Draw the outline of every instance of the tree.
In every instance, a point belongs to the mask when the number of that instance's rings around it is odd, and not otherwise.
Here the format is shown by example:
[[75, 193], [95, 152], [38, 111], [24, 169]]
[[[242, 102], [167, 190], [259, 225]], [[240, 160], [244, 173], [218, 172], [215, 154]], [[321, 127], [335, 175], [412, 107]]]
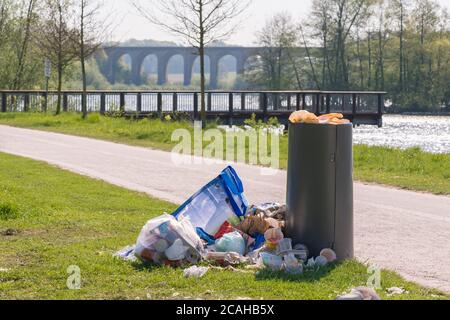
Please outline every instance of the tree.
[[1, 47], [5, 41], [6, 35], [6, 29], [7, 23], [9, 16], [10, 5], [9, 0], [0, 0], [0, 49]]
[[[205, 47], [213, 42], [226, 38], [235, 30], [237, 24], [233, 23], [234, 19], [240, 15], [248, 6], [251, 0], [151, 0], [145, 1], [133, 0], [133, 4], [140, 13], [152, 23], [159, 26], [165, 30], [183, 38], [188, 44], [194, 47], [200, 58], [201, 90], [201, 118], [204, 125], [206, 118], [205, 91], [206, 87], [205, 74]], [[142, 2], [148, 3], [148, 6], [142, 4]]]
[[61, 96], [63, 76], [66, 68], [70, 66], [77, 57], [76, 36], [76, 30], [71, 27], [69, 22], [72, 18], [72, 0], [46, 0], [43, 13], [44, 18], [41, 22], [37, 31], [38, 37], [36, 44], [41, 49], [40, 51], [44, 58], [48, 58], [56, 67], [57, 73], [57, 94], [58, 92], [56, 115], [61, 112], [62, 97]]
[[[316, 74], [313, 54], [317, 55], [317, 50], [311, 48], [303, 32], [303, 27], [294, 20], [290, 13], [286, 12], [279, 12], [269, 19], [261, 30], [257, 32], [257, 45], [261, 47], [258, 52], [258, 56], [251, 58], [246, 75], [246, 81], [254, 86], [272, 90], [282, 90], [293, 89], [302, 90], [312, 82], [314, 86], [318, 85]], [[304, 63], [306, 58], [309, 64]]]
[[21, 89], [27, 88], [36, 89], [40, 87], [42, 76], [42, 61], [36, 59], [35, 51], [37, 51], [33, 43], [33, 31], [39, 19], [37, 5], [27, 0], [0, 0], [0, 88]]
[[8, 81], [9, 70], [7, 68], [7, 61], [9, 60], [5, 53], [9, 51], [8, 48], [10, 42], [11, 18], [11, 2], [8, 0], [0, 0], [0, 87], [4, 88], [9, 86]]
[[405, 69], [405, 48], [404, 44], [405, 36], [405, 24], [409, 2], [406, 0], [391, 0], [390, 5], [389, 12], [391, 12], [391, 16], [394, 23], [397, 23], [398, 27], [399, 49], [399, 61], [398, 65], [399, 69], [399, 75], [398, 82], [400, 91], [404, 91]]
[[375, 89], [381, 91], [385, 90], [385, 49], [388, 39], [387, 34], [386, 11], [386, 2], [382, 0], [378, 4], [377, 9], [375, 12], [377, 16], [378, 22], [378, 49], [376, 53], [376, 60], [375, 83]]
[[31, 35], [32, 25], [34, 21], [36, 5], [36, 0], [29, 0], [23, 3], [25, 10], [22, 19], [24, 23], [22, 31], [22, 36], [18, 51], [18, 61], [12, 86], [12, 89], [17, 90], [21, 89], [23, 81], [24, 70], [28, 53], [29, 45], [31, 41]]
[[259, 85], [272, 90], [281, 90], [284, 88], [289, 88], [296, 78], [297, 85], [301, 87], [298, 70], [293, 59], [295, 59], [293, 50], [296, 46], [297, 42], [297, 28], [291, 16], [286, 12], [282, 12], [273, 16], [257, 34], [257, 42], [262, 48], [260, 49], [259, 56], [251, 60], [249, 73], [247, 81], [254, 84]]
[[[418, 60], [416, 64], [416, 83], [423, 83], [421, 86], [424, 90], [423, 94], [426, 99], [431, 99], [430, 95], [434, 80], [432, 66], [432, 49], [430, 45], [433, 40], [430, 35], [438, 29], [438, 5], [436, 2], [428, 0], [415, 0], [414, 6], [411, 15], [412, 19], [411, 20], [412, 28], [418, 36], [419, 44], [418, 54], [413, 55], [416, 62]], [[418, 89], [416, 84], [413, 89], [415, 91]]]
[[323, 88], [327, 88], [331, 80], [331, 73], [332, 75], [330, 59], [329, 40], [331, 29], [331, 14], [332, 16], [331, 7], [332, 0], [313, 0], [311, 16], [314, 18], [312, 19], [308, 19], [305, 24], [311, 31], [311, 37], [319, 40], [321, 44], [322, 50], [322, 62], [321, 73], [322, 71], [321, 86]]
[[312, 22], [305, 21], [305, 25], [311, 29], [311, 34], [320, 39], [323, 48], [322, 67], [322, 86], [326, 88], [341, 89], [348, 89], [350, 85], [349, 75], [350, 71], [350, 58], [348, 54], [349, 41], [353, 40], [352, 36], [355, 30], [360, 29], [370, 14], [369, 10], [374, 3], [374, 0], [324, 0], [326, 1], [314, 0], [311, 15], [308, 19]]
[[77, 0], [76, 4], [77, 18], [77, 31], [75, 39], [78, 58], [81, 64], [82, 88], [82, 116], [84, 120], [87, 116], [88, 112], [87, 105], [87, 83], [86, 60], [91, 57], [101, 47], [102, 43], [107, 36], [108, 27], [105, 21], [100, 20], [98, 15], [102, 5], [98, 1], [92, 0]]

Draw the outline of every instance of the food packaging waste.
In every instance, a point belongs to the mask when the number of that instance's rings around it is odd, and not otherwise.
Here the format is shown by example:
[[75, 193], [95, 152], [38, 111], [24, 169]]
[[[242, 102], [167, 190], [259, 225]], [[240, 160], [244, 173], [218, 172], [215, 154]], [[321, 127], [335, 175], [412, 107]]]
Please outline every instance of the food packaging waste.
[[328, 263], [331, 263], [337, 260], [337, 256], [335, 252], [331, 249], [323, 249], [320, 254], [320, 256], [322, 256], [326, 258]]
[[268, 230], [267, 230], [265, 234], [265, 238], [268, 244], [273, 247], [276, 248], [279, 243], [284, 239], [284, 235], [281, 229], [279, 228], [272, 228]]
[[199, 228], [212, 237], [217, 234], [225, 222], [229, 222], [233, 226], [237, 226], [241, 221], [247, 211], [248, 205], [247, 201], [244, 195], [243, 183], [236, 172], [232, 167], [227, 167], [220, 175], [205, 186], [188, 200], [178, 209], [172, 214], [178, 219], [188, 219], [197, 231]]
[[313, 124], [332, 125], [339, 125], [352, 123], [349, 120], [345, 119], [343, 114], [337, 113], [333, 113], [320, 116], [319, 117], [314, 114], [309, 112], [305, 110], [300, 110], [302, 111], [297, 111], [291, 114], [289, 121], [294, 124], [299, 123]]
[[283, 238], [278, 244], [277, 249], [277, 255], [282, 255], [282, 254], [292, 250], [292, 239], [287, 238]]
[[195, 261], [199, 261], [204, 253], [203, 243], [193, 227], [189, 221], [185, 219], [178, 221], [171, 215], [166, 214], [151, 220], [144, 226], [137, 240], [135, 251], [135, 255], [140, 259], [146, 262], [154, 263], [159, 265], [166, 264], [170, 265], [169, 261], [179, 262], [185, 261], [190, 262]]
[[260, 256], [265, 267], [272, 271], [281, 271], [283, 267], [283, 258], [269, 253], [261, 253]]
[[200, 279], [198, 278], [203, 278], [209, 270], [209, 268], [205, 267], [203, 267], [193, 266], [189, 268], [184, 270], [183, 274], [185, 278], [195, 278]]
[[303, 272], [303, 265], [293, 254], [289, 254], [284, 257], [284, 261], [286, 272], [290, 274], [297, 275], [302, 274]]
[[244, 239], [240, 233], [238, 232], [234, 232], [224, 235], [223, 237], [216, 241], [216, 247], [217, 251], [222, 252], [233, 252], [237, 253], [241, 255], [245, 255], [246, 248], [246, 244]]
[[172, 246], [168, 248], [165, 252], [166, 257], [171, 261], [177, 261], [182, 260], [186, 258], [186, 254], [188, 250], [188, 246], [184, 246], [182, 239], [177, 239], [173, 244]]

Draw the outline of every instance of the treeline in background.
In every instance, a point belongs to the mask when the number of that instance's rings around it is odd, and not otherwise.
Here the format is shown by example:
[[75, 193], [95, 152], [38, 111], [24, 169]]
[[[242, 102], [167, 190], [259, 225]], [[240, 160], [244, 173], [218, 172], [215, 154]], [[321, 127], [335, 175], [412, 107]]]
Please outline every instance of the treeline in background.
[[[220, 61], [221, 79], [220, 84], [223, 89], [247, 89], [292, 90], [303, 89], [387, 91], [394, 111], [429, 112], [442, 112], [450, 107], [450, 29], [448, 11], [433, 0], [313, 0], [311, 11], [301, 19], [287, 12], [276, 13], [266, 23], [261, 30], [257, 30], [254, 46], [262, 47], [259, 55], [248, 59], [244, 75], [237, 76], [234, 58], [226, 57]], [[101, 8], [92, 0], [0, 0], [0, 89], [42, 89], [46, 83], [43, 74], [45, 57], [51, 59], [55, 69], [49, 86], [56, 89], [60, 82], [63, 89], [81, 89], [82, 69], [80, 65], [79, 42], [71, 39], [80, 39], [77, 16], [80, 1], [90, 4], [86, 21], [91, 28], [84, 31], [90, 35], [86, 39], [88, 49], [85, 67], [88, 89], [139, 89], [131, 84], [131, 63], [125, 55], [117, 65], [117, 84], [111, 85], [103, 74], [106, 58], [100, 49], [100, 45], [145, 46], [169, 46], [178, 44], [167, 42], [130, 40], [123, 43], [109, 43], [103, 36], [108, 33], [104, 23], [101, 35], [94, 27], [98, 22], [96, 14]], [[168, 67], [169, 78], [174, 80], [164, 88], [178, 89], [182, 87], [183, 60], [175, 57]], [[155, 81], [156, 62], [149, 58], [144, 62], [142, 75], [145, 85], [138, 88], [144, 89], [157, 88]], [[193, 87], [197, 86], [198, 66], [194, 65]], [[213, 45], [227, 45], [221, 41]], [[60, 59], [61, 52], [66, 59]], [[210, 69], [207, 63], [206, 72]]]

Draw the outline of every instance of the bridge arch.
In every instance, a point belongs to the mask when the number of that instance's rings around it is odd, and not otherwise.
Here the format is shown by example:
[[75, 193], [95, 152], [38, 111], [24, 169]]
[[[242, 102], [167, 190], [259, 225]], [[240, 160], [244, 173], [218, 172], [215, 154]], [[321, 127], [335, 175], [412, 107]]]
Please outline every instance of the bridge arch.
[[[216, 87], [220, 87], [225, 88], [231, 83], [234, 85], [237, 81], [238, 77], [238, 59], [233, 55], [228, 54], [223, 56], [218, 60], [218, 64], [217, 79]], [[230, 78], [230, 74], [232, 75]]]
[[155, 53], [151, 53], [147, 55], [141, 61], [136, 62], [140, 65], [136, 69], [136, 73], [134, 76], [136, 85], [147, 84], [156, 84], [157, 80], [158, 59]]
[[[206, 86], [212, 89], [210, 86], [211, 75], [212, 69], [211, 58], [209, 55], [205, 55], [205, 80]], [[192, 66], [192, 77], [191, 84], [193, 79], [195, 79], [199, 84], [200, 80], [200, 56], [195, 56], [194, 59]]]
[[112, 62], [111, 73], [109, 79], [110, 83], [114, 84], [117, 82], [121, 82], [127, 84], [131, 84], [132, 81], [131, 76], [133, 62], [133, 58], [130, 54], [125, 52], [121, 52], [121, 53], [116, 55]]
[[[102, 71], [112, 85], [116, 80], [117, 62], [123, 55], [128, 54], [131, 58], [131, 72], [132, 83], [139, 85], [142, 81], [142, 77], [141, 73], [144, 60], [148, 55], [155, 55], [157, 58], [157, 72], [158, 78], [157, 83], [160, 85], [167, 83], [167, 71], [168, 65], [173, 56], [181, 55], [183, 58], [184, 77], [183, 82], [185, 86], [191, 85], [193, 76], [194, 64], [198, 58], [198, 50], [192, 47], [106, 47], [101, 49], [107, 54], [107, 61]], [[255, 47], [251, 48], [247, 47], [208, 47], [204, 50], [208, 60], [206, 73], [210, 75], [209, 88], [213, 89], [217, 88], [220, 75], [219, 64], [223, 57], [230, 56], [236, 58], [236, 71], [237, 75], [243, 75], [246, 68], [246, 62], [251, 56], [256, 56], [261, 52], [262, 48]], [[297, 47], [298, 54], [303, 54], [303, 50]], [[315, 52], [313, 47], [310, 52]]]
[[236, 63], [236, 73], [237, 77], [243, 75], [244, 71], [244, 67], [245, 59], [246, 55], [242, 48], [237, 48], [225, 47], [220, 50], [215, 51], [213, 50], [217, 48], [210, 48], [211, 52], [211, 62], [210, 85], [210, 89], [217, 89], [219, 82], [220, 74], [219, 65], [223, 58], [227, 57], [231, 57], [235, 59]]
[[180, 84], [180, 85], [184, 84], [184, 77], [179, 77], [184, 75], [184, 69], [185, 59], [182, 54], [175, 54], [169, 58], [166, 68], [166, 71], [167, 83], [174, 84]]

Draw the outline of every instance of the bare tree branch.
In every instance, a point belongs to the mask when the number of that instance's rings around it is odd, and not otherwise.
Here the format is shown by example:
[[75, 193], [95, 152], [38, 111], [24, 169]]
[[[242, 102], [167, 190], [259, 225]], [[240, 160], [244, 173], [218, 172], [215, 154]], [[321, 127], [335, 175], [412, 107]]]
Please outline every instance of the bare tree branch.
[[173, 34], [182, 37], [185, 42], [197, 49], [200, 57], [201, 89], [201, 117], [204, 124], [206, 117], [205, 94], [205, 46], [217, 40], [225, 39], [235, 31], [237, 25], [240, 24], [234, 21], [250, 4], [251, 0], [142, 0], [131, 0], [132, 4], [142, 16], [152, 23]]

